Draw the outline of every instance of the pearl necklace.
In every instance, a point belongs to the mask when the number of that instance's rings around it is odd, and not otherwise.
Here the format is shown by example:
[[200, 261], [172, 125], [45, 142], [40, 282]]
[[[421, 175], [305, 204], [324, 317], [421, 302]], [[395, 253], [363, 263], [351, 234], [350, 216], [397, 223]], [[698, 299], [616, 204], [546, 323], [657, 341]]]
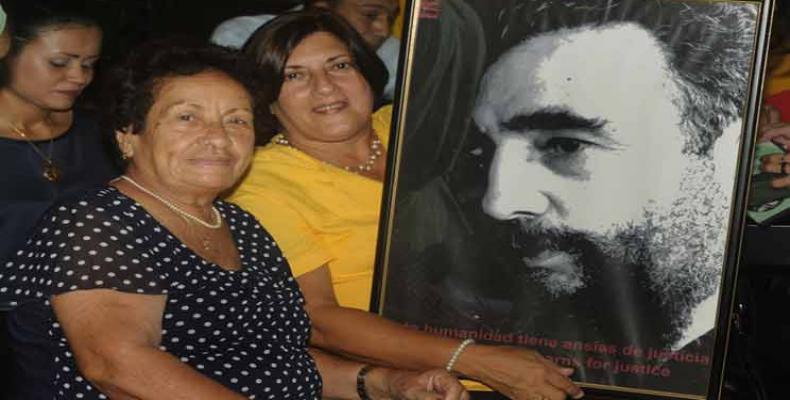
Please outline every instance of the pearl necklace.
[[222, 225], [222, 218], [216, 207], [212, 205], [211, 209], [213, 213], [215, 222], [213, 223], [207, 222], [200, 218], [191, 214], [188, 212], [180, 208], [171, 202], [143, 186], [131, 178], [125, 175], [121, 175], [119, 178], [128, 182], [143, 192], [158, 200], [174, 212], [187, 219], [195, 222], [209, 229], [219, 229]]
[[[373, 168], [378, 158], [382, 155], [381, 148], [381, 140], [374, 134], [370, 144], [370, 151], [367, 160], [360, 164], [355, 166], [341, 166], [323, 161], [321, 161], [341, 168], [349, 172], [358, 173], [370, 172]], [[296, 149], [282, 133], [276, 135], [273, 139], [274, 143]]]

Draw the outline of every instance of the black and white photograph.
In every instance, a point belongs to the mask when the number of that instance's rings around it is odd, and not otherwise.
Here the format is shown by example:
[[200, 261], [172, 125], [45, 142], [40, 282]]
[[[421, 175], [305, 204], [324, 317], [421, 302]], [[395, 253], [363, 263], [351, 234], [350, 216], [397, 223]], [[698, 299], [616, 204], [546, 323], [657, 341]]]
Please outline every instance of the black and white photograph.
[[744, 210], [739, 206], [746, 181], [747, 143], [752, 143], [756, 70], [766, 32], [762, 17], [771, 3], [750, 1], [598, 0], [426, 0], [415, 2], [411, 19], [412, 46], [406, 57], [394, 152], [378, 256], [379, 313], [420, 330], [452, 337], [533, 347], [559, 365], [575, 368], [574, 381], [598, 389], [666, 397], [703, 398], [716, 391], [715, 345], [722, 342], [731, 301], [729, 277], [738, 264], [732, 255]]

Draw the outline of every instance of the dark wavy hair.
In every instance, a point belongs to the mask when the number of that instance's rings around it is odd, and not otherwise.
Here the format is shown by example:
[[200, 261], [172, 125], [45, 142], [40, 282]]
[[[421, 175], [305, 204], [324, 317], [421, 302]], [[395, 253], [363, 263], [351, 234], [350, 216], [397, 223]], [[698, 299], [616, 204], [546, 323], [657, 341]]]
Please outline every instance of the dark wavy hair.
[[253, 100], [253, 112], [257, 114], [257, 103], [255, 94], [260, 86], [257, 72], [254, 65], [235, 51], [219, 46], [197, 42], [183, 38], [170, 38], [146, 43], [133, 50], [122, 64], [112, 69], [106, 78], [104, 89], [104, 110], [103, 129], [112, 134], [116, 131], [131, 128], [131, 133], [138, 134], [144, 131], [147, 113], [155, 101], [158, 89], [163, 81], [173, 77], [190, 76], [209, 71], [219, 71], [242, 85]]
[[533, 0], [529, 1], [507, 1], [497, 19], [498, 32], [491, 33], [502, 40], [492, 46], [492, 54], [499, 54], [533, 36], [563, 28], [600, 27], [618, 23], [635, 23], [653, 34], [663, 46], [681, 92], [682, 127], [687, 136], [686, 152], [702, 156], [707, 155], [726, 127], [742, 116], [753, 56], [755, 40], [757, 5], [748, 3], [651, 0]]
[[43, 32], [69, 26], [92, 27], [102, 30], [101, 26], [95, 18], [85, 12], [86, 7], [80, 1], [68, 0], [43, 0], [35, 1], [23, 1], [5, 2], [3, 6], [8, 16], [6, 29], [11, 39], [11, 43], [8, 54], [0, 63], [0, 87], [7, 86], [9, 78], [9, 64], [24, 48], [30, 42], [36, 39]]
[[256, 116], [260, 128], [256, 132], [258, 144], [265, 144], [280, 128], [279, 123], [268, 107], [278, 99], [284, 79], [284, 70], [288, 59], [293, 51], [305, 38], [314, 33], [321, 32], [330, 33], [339, 39], [349, 50], [358, 69], [371, 88], [374, 99], [380, 99], [388, 78], [388, 73], [384, 64], [353, 27], [341, 17], [329, 11], [318, 9], [310, 9], [281, 15], [262, 26], [249, 38], [242, 49], [242, 53], [252, 59], [257, 64], [257, 68], [265, 84], [258, 93], [258, 101], [265, 106], [260, 108], [261, 114]]

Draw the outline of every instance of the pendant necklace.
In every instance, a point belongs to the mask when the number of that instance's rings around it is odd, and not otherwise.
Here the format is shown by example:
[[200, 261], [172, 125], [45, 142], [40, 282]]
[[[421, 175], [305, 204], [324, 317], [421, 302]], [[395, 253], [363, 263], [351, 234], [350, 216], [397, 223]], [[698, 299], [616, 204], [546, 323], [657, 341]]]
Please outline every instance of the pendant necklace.
[[42, 175], [48, 182], [55, 183], [61, 178], [61, 171], [55, 164], [52, 156], [54, 145], [54, 138], [49, 139], [49, 148], [48, 155], [45, 155], [37, 145], [33, 143], [26, 133], [17, 126], [13, 126], [13, 131], [29, 144], [33, 149], [41, 158], [43, 162], [42, 167]]

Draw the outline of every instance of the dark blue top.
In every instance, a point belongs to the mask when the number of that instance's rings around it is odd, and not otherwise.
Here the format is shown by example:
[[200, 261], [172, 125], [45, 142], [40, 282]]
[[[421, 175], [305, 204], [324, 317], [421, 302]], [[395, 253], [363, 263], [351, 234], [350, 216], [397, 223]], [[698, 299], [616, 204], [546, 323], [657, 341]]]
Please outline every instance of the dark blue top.
[[44, 160], [27, 141], [4, 138], [0, 138], [0, 211], [0, 262], [6, 260], [16, 248], [22, 245], [41, 216], [57, 199], [84, 191], [90, 188], [106, 183], [112, 178], [118, 175], [118, 170], [101, 138], [97, 124], [84, 113], [75, 111], [72, 126], [68, 131], [53, 140], [32, 141], [47, 156], [52, 148], [52, 159], [61, 172], [60, 180], [54, 183], [48, 181], [42, 176]]
[[167, 296], [162, 318], [161, 349], [210, 378], [249, 398], [266, 399], [318, 399], [321, 393], [321, 380], [315, 364], [307, 351], [310, 323], [303, 306], [304, 299], [277, 244], [252, 216], [231, 204], [217, 201], [215, 205], [232, 233], [241, 261], [241, 270], [229, 271], [202, 258], [187, 247], [137, 203], [111, 186], [90, 191], [77, 198], [56, 204], [44, 215], [32, 236], [10, 261], [0, 268], [0, 296], [19, 302], [14, 314], [27, 316], [20, 328], [45, 341], [24, 342], [15, 337], [15, 349], [25, 356], [16, 367], [27, 375], [24, 381], [27, 386], [18, 396], [25, 399], [107, 399], [79, 373], [69, 344], [50, 306], [50, 296], [72, 291], [107, 289], [128, 293]]

